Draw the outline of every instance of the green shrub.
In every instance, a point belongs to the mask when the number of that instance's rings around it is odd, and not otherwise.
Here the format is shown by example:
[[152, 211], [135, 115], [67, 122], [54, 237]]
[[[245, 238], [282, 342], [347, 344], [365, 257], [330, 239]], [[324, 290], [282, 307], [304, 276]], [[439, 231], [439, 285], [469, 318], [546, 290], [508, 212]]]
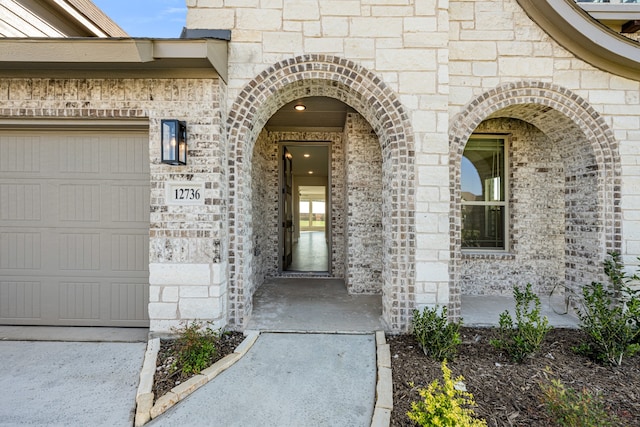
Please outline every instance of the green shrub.
[[427, 356], [439, 361], [446, 359], [450, 360], [454, 358], [457, 352], [457, 348], [461, 341], [459, 330], [461, 322], [449, 322], [447, 316], [447, 308], [442, 306], [442, 311], [440, 315], [437, 308], [430, 309], [426, 307], [421, 313], [417, 310], [413, 310], [413, 317], [412, 326], [413, 334], [419, 345]]
[[527, 357], [531, 356], [538, 352], [542, 342], [551, 328], [549, 324], [546, 316], [542, 317], [540, 299], [531, 291], [531, 284], [527, 284], [525, 290], [521, 291], [519, 287], [514, 286], [514, 296], [516, 304], [515, 312], [516, 316], [515, 325], [511, 316], [508, 311], [501, 313], [499, 319], [499, 337], [490, 341], [491, 345], [498, 349], [505, 351], [510, 358], [515, 362], [520, 363]]
[[486, 421], [474, 418], [474, 411], [470, 408], [475, 404], [472, 394], [464, 390], [463, 378], [461, 375], [452, 381], [451, 373], [444, 360], [442, 363], [443, 385], [436, 379], [425, 389], [418, 390], [422, 400], [417, 402], [412, 402], [412, 410], [406, 414], [410, 419], [421, 426], [464, 427], [479, 427], [486, 426]]
[[604, 269], [609, 279], [608, 285], [596, 282], [583, 287], [583, 308], [578, 310], [578, 316], [581, 322], [580, 327], [587, 335], [587, 341], [574, 348], [575, 351], [601, 363], [608, 363], [615, 366], [621, 365], [624, 357], [632, 356], [640, 351], [640, 300], [638, 293], [627, 285], [632, 280], [638, 279], [636, 275], [628, 277], [624, 271], [619, 254], [612, 253], [605, 262]]
[[542, 400], [546, 410], [551, 419], [559, 426], [564, 427], [602, 427], [613, 426], [615, 421], [608, 413], [599, 395], [594, 395], [584, 388], [580, 393], [572, 388], [566, 388], [560, 380], [553, 379], [548, 383], [544, 383], [540, 384], [543, 394]]
[[196, 321], [191, 322], [187, 322], [179, 328], [175, 328], [172, 330], [178, 334], [176, 341], [177, 359], [174, 363], [173, 370], [180, 370], [182, 374], [187, 375], [197, 374], [204, 369], [211, 365], [213, 359], [217, 353], [217, 344], [221, 332], [212, 330], [206, 323]]

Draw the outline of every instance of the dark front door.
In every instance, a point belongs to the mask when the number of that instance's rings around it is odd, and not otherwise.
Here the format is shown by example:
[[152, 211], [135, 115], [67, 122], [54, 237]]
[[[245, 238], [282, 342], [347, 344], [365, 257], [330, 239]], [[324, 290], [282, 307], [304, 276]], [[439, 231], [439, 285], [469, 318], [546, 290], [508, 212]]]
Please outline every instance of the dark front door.
[[287, 147], [283, 147], [283, 155], [282, 159], [283, 163], [282, 172], [283, 170], [282, 189], [282, 215], [283, 251], [282, 270], [287, 270], [292, 263], [293, 255], [293, 183], [292, 160], [292, 156], [287, 149]]

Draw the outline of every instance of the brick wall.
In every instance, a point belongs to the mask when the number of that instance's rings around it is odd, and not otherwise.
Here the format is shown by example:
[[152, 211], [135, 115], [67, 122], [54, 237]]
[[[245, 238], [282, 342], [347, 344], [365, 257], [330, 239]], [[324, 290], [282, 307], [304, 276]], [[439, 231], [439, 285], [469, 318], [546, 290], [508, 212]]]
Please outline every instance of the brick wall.
[[[449, 199], [447, 177], [448, 76], [447, 72], [448, 0], [390, 2], [303, 0], [270, 1], [190, 0], [187, 18], [187, 28], [231, 29], [229, 92], [231, 143], [238, 151], [230, 158], [238, 163], [233, 168], [241, 175], [247, 147], [252, 144], [258, 130], [274, 112], [288, 101], [305, 96], [329, 96], [342, 100], [363, 115], [377, 134], [392, 184], [383, 183], [383, 226], [389, 241], [383, 243], [386, 260], [382, 270], [384, 315], [393, 330], [406, 329], [416, 290], [429, 295], [425, 300], [444, 303], [448, 301], [448, 261], [447, 215]], [[231, 267], [231, 290], [240, 296], [248, 270], [234, 257]], [[248, 248], [242, 235], [237, 243], [243, 260], [248, 258]], [[240, 325], [247, 311], [243, 305], [233, 321]], [[231, 181], [233, 185], [242, 185], [241, 179]], [[414, 147], [425, 154], [415, 156]]]
[[345, 126], [346, 166], [346, 200], [347, 230], [345, 254], [347, 267], [345, 281], [350, 293], [381, 293], [382, 283], [382, 165], [382, 155], [377, 137], [367, 122], [356, 114], [348, 114]]
[[279, 266], [278, 252], [280, 227], [278, 227], [279, 187], [279, 150], [277, 136], [272, 133], [264, 131], [259, 135], [254, 148], [252, 178], [252, 208], [254, 249], [253, 278], [251, 282], [254, 286], [249, 292], [252, 296], [255, 289], [261, 285], [266, 277], [272, 277], [277, 275]]
[[253, 199], [252, 204], [254, 250], [253, 285], [260, 286], [267, 277], [276, 277], [280, 275], [280, 265], [278, 248], [280, 247], [279, 234], [282, 230], [279, 226], [279, 169], [280, 165], [279, 146], [280, 141], [330, 141], [332, 167], [331, 210], [330, 215], [332, 234], [332, 248], [331, 257], [332, 277], [344, 277], [344, 221], [344, 178], [343, 136], [336, 132], [269, 132], [263, 129], [258, 138], [254, 148], [252, 178], [252, 189]]
[[[251, 144], [252, 132], [241, 127], [260, 127], [285, 101], [312, 95], [337, 97], [359, 111], [375, 130], [382, 147], [384, 173], [401, 183], [403, 174], [387, 160], [385, 142], [389, 135], [413, 140], [411, 179], [406, 182], [413, 204], [411, 224], [404, 229], [416, 238], [405, 264], [386, 240], [387, 233], [402, 233], [402, 221], [389, 212], [399, 212], [385, 202], [394, 198], [393, 188], [383, 179], [383, 250], [382, 288], [385, 317], [392, 328], [405, 329], [413, 306], [448, 304], [458, 314], [461, 289], [457, 215], [455, 158], [469, 136], [482, 121], [491, 117], [509, 117], [535, 125], [559, 147], [566, 141], [558, 131], [542, 124], [541, 117], [554, 117], [548, 123], [564, 123], [568, 140], [574, 141], [563, 154], [579, 158], [575, 173], [565, 168], [566, 177], [585, 175], [586, 168], [597, 167], [578, 189], [567, 184], [566, 208], [572, 221], [565, 222], [564, 233], [580, 229], [578, 217], [586, 215], [597, 224], [590, 231], [575, 234], [565, 242], [565, 278], [574, 284], [598, 274], [599, 264], [607, 250], [622, 249], [627, 261], [640, 251], [640, 239], [635, 241], [638, 192], [632, 178], [623, 185], [621, 177], [635, 175], [629, 166], [637, 163], [640, 117], [638, 109], [639, 83], [604, 73], [575, 58], [546, 35], [522, 11], [515, 0], [485, 1], [348, 1], [288, 0], [270, 2], [189, 0], [188, 27], [231, 29], [229, 102], [232, 106], [229, 127], [239, 130], [230, 139], [236, 150]], [[408, 127], [381, 127], [376, 115], [368, 113], [370, 103], [382, 99], [376, 94], [361, 103], [362, 78], [370, 73], [395, 95], [406, 115]], [[326, 58], [345, 58], [357, 79], [350, 91], [340, 86], [346, 77], [326, 77], [339, 69], [325, 63]], [[571, 196], [589, 201], [596, 209], [590, 213], [572, 203]], [[508, 100], [491, 97], [511, 84], [516, 85]], [[256, 108], [256, 112], [233, 114], [233, 109]], [[597, 247], [597, 252], [581, 251], [579, 247]], [[631, 232], [622, 240], [622, 228]], [[507, 274], [511, 267], [505, 266], [500, 274]], [[597, 189], [585, 194], [592, 183]], [[269, 81], [269, 90], [259, 87]]]
[[[226, 208], [227, 192], [224, 185], [227, 175], [221, 129], [224, 107], [220, 103], [221, 93], [226, 89], [221, 81], [213, 79], [60, 79], [27, 78], [23, 79], [1, 79], [0, 84], [0, 115], [18, 120], [26, 118], [34, 119], [144, 119], [148, 121], [151, 186], [150, 215], [150, 297], [149, 312], [152, 332], [166, 332], [181, 319], [213, 320], [220, 327], [226, 323], [227, 244], [226, 227], [227, 215]], [[187, 121], [189, 152], [188, 167], [171, 167], [160, 163], [160, 119], [175, 118]], [[186, 181], [202, 183], [204, 187], [203, 204], [196, 206], [168, 206], [165, 199], [165, 185], [166, 181]]]
[[508, 171], [509, 233], [509, 247], [506, 253], [492, 255], [469, 252], [462, 255], [460, 278], [462, 293], [468, 295], [502, 295], [511, 296], [514, 285], [523, 286], [531, 282], [534, 291], [541, 295], [550, 293], [556, 285], [564, 283], [565, 267], [565, 172], [562, 148], [557, 146], [540, 130], [525, 122], [513, 119], [491, 119], [480, 124], [475, 132], [507, 135]]
[[[464, 259], [460, 247], [460, 165], [462, 153], [467, 140], [485, 118], [498, 117], [514, 118], [534, 126], [549, 140], [554, 154], [558, 153], [563, 162], [564, 242], [564, 280], [561, 284], [573, 290], [593, 280], [602, 280], [602, 263], [608, 251], [617, 250], [620, 246], [621, 211], [619, 207], [620, 160], [618, 154], [618, 145], [603, 119], [586, 101], [566, 89], [550, 84], [523, 81], [513, 84], [506, 84], [481, 95], [464, 108], [451, 127], [451, 179], [454, 185], [452, 190], [451, 223], [453, 232], [451, 273], [452, 277], [452, 293], [456, 296], [462, 292], [460, 276]], [[551, 168], [540, 168], [536, 173], [522, 176], [524, 185], [536, 184], [540, 171], [547, 175], [556, 167], [552, 161]], [[459, 299], [455, 297], [452, 302], [455, 313], [459, 311]], [[513, 174], [517, 173], [519, 165], [512, 162]], [[515, 215], [526, 217], [526, 212], [516, 210]], [[513, 256], [517, 248], [512, 247], [508, 256]], [[529, 239], [539, 239], [536, 231]], [[532, 206], [535, 213], [543, 209]], [[520, 268], [529, 268], [524, 262]], [[523, 238], [515, 238], [519, 244]], [[520, 218], [512, 218], [516, 223]]]
[[[235, 155], [230, 155], [230, 234], [234, 236], [230, 246], [230, 291], [231, 321], [234, 326], [241, 327], [251, 311], [250, 297], [245, 291], [255, 285], [246, 282], [252, 278], [253, 242], [253, 225], [247, 221], [252, 210], [250, 193], [252, 153], [259, 132], [273, 113], [288, 102], [307, 96], [326, 96], [335, 98], [353, 106], [370, 125], [377, 135], [382, 154], [383, 169], [382, 194], [383, 253], [386, 258], [382, 272], [383, 314], [394, 330], [401, 330], [407, 327], [410, 312], [414, 276], [413, 261], [415, 255], [414, 198], [415, 190], [412, 184], [416, 178], [414, 166], [414, 144], [412, 128], [408, 124], [408, 116], [390, 88], [365, 69], [352, 62], [330, 56], [310, 55], [287, 60], [269, 67], [247, 85], [231, 108], [228, 122], [229, 136]], [[434, 294], [440, 292], [446, 296], [448, 282], [444, 281]], [[332, 150], [332, 159], [344, 159], [344, 155], [340, 156], [336, 144]], [[334, 244], [332, 250], [336, 251], [345, 246]], [[334, 174], [340, 166], [339, 162], [333, 164]], [[339, 181], [332, 180], [332, 186], [341, 185]], [[428, 280], [439, 279], [438, 275], [431, 275]], [[442, 269], [433, 268], [440, 275]], [[342, 257], [332, 254], [339, 261]]]
[[635, 221], [638, 215], [640, 188], [636, 183], [634, 168], [638, 160], [636, 148], [640, 142], [640, 83], [604, 72], [578, 59], [556, 43], [530, 20], [514, 0], [468, 2], [455, 0], [450, 2], [450, 22], [451, 30], [450, 55], [450, 111], [454, 114], [471, 100], [494, 87], [510, 82], [529, 80], [552, 83], [568, 90], [585, 101], [604, 121], [604, 126], [599, 132], [611, 131], [619, 146], [619, 176], [623, 177], [619, 195], [621, 208], [624, 212], [618, 231], [624, 230], [624, 235], [617, 250], [622, 251], [624, 260], [629, 264], [638, 264], [635, 259], [640, 249], [640, 243], [636, 237], [640, 229], [640, 224]]
[[[331, 228], [331, 277], [345, 278], [350, 293], [381, 293], [382, 247], [382, 157], [379, 143], [370, 126], [357, 113], [349, 113], [344, 133], [330, 132], [269, 132], [263, 129], [254, 145], [252, 175], [252, 206], [254, 250], [253, 275], [252, 286], [260, 286], [266, 278], [280, 275], [278, 254], [280, 229], [278, 219], [279, 141], [329, 141], [331, 153], [331, 210], [330, 214]], [[251, 296], [256, 288], [251, 288]]]
[[[147, 118], [150, 131], [151, 191], [150, 269], [152, 329], [160, 331], [196, 314], [224, 323], [240, 328], [251, 311], [251, 297], [261, 277], [275, 270], [263, 248], [274, 243], [268, 229], [254, 221], [271, 199], [257, 193], [269, 182], [257, 182], [251, 167], [273, 175], [269, 151], [262, 129], [271, 115], [288, 102], [308, 96], [329, 96], [349, 104], [374, 131], [381, 154], [381, 286], [384, 318], [393, 331], [407, 331], [413, 306], [450, 304], [453, 315], [459, 315], [461, 292], [503, 293], [504, 281], [489, 277], [489, 264], [496, 278], [535, 276], [542, 292], [564, 274], [565, 284], [573, 288], [600, 275], [600, 264], [608, 250], [620, 250], [627, 265], [635, 264], [640, 248], [640, 82], [617, 77], [590, 66], [561, 47], [532, 22], [514, 0], [187, 0], [189, 28], [231, 29], [228, 84], [206, 79], [0, 79], [0, 116], [14, 118]], [[489, 263], [463, 255], [460, 249], [460, 157], [467, 139], [479, 127], [513, 128], [512, 189], [518, 200], [512, 207], [512, 252]], [[342, 135], [343, 143], [332, 145], [334, 208], [334, 220], [333, 273], [352, 282], [345, 258], [362, 266], [367, 256], [357, 248], [364, 242], [346, 238], [359, 220], [360, 210], [349, 211], [349, 202], [364, 206], [370, 195], [349, 193], [350, 179], [360, 180], [348, 160], [358, 138]], [[159, 120], [169, 117], [188, 120], [190, 162], [186, 168], [159, 165]], [[206, 190], [204, 206], [168, 206], [163, 198], [166, 181], [200, 181]], [[554, 242], [553, 259], [547, 259], [540, 235]], [[565, 216], [562, 228], [557, 221], [562, 208]], [[356, 273], [370, 277], [378, 268]], [[535, 201], [547, 197], [547, 207]]]

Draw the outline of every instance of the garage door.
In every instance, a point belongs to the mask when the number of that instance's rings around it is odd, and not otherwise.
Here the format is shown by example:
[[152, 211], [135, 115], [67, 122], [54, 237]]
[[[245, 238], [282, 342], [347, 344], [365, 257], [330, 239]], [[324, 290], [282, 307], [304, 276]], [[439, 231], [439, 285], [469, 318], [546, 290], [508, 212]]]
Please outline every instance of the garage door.
[[148, 326], [149, 181], [148, 138], [146, 133], [115, 133], [107, 131], [0, 131], [0, 324], [31, 325], [120, 326]]

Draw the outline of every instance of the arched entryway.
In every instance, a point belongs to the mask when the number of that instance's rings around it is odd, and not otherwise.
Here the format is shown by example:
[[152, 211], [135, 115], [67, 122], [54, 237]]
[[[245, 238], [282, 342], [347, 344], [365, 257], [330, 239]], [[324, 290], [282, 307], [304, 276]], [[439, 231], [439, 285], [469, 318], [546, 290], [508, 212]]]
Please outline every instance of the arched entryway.
[[383, 249], [382, 280], [383, 317], [392, 330], [406, 330], [411, 307], [409, 290], [413, 282], [413, 255], [415, 243], [413, 220], [414, 144], [412, 131], [407, 114], [394, 92], [378, 77], [363, 67], [339, 57], [320, 55], [306, 55], [281, 61], [268, 68], [248, 84], [240, 93], [230, 111], [227, 125], [230, 150], [229, 174], [229, 225], [230, 288], [229, 303], [230, 324], [241, 329], [252, 309], [251, 300], [256, 284], [253, 280], [254, 237], [251, 183], [254, 147], [261, 131], [271, 116], [284, 105], [296, 99], [316, 96], [333, 98], [345, 103], [358, 112], [371, 127], [377, 136], [382, 154], [382, 245]]
[[[487, 295], [511, 295], [511, 287], [532, 282], [541, 295], [556, 287], [576, 291], [583, 285], [602, 278], [602, 262], [609, 251], [619, 251], [621, 234], [620, 191], [620, 162], [617, 143], [602, 117], [582, 98], [568, 90], [549, 83], [523, 81], [502, 85], [474, 99], [452, 120], [450, 128], [450, 166], [452, 181], [451, 223], [453, 232], [451, 238], [451, 305], [455, 315], [460, 316], [462, 294]], [[466, 203], [461, 183], [463, 155], [470, 138], [504, 137], [505, 153], [509, 154], [505, 172], [507, 199], [504, 204], [505, 216], [504, 251], [470, 250], [464, 238], [463, 208]]]

